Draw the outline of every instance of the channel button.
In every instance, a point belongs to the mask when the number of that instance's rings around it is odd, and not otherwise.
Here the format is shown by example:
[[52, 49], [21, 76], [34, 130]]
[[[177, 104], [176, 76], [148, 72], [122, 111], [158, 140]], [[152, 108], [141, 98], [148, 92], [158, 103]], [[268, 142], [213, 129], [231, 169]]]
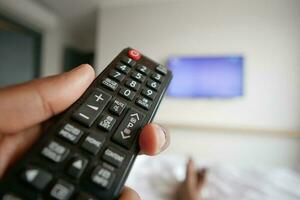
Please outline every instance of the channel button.
[[113, 140], [119, 144], [127, 148], [128, 149], [130, 148], [134, 140], [137, 133], [141, 127], [141, 123], [142, 123], [145, 116], [145, 115], [139, 112], [134, 109], [132, 109], [128, 111], [122, 122], [119, 126], [113, 137]]

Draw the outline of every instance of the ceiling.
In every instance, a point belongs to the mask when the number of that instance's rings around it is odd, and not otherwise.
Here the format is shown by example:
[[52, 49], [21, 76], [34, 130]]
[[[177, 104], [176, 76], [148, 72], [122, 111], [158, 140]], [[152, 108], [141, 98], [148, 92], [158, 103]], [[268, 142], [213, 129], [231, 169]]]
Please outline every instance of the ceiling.
[[84, 16], [88, 15], [87, 13], [92, 11], [98, 8], [99, 7], [103, 7], [120, 6], [138, 4], [150, 4], [162, 2], [175, 1], [181, 1], [179, 0], [31, 0], [33, 1], [40, 4], [44, 6], [63, 17], [68, 19], [80, 16]]
[[116, 6], [123, 6], [137, 4], [150, 4], [163, 2], [174, 1], [181, 1], [179, 0], [30, 0], [42, 6], [53, 13], [57, 15], [61, 20], [63, 24], [65, 29], [69, 31], [69, 32], [75, 40], [83, 40], [87, 38], [95, 37], [97, 13], [98, 8], [100, 7], [102, 8]]

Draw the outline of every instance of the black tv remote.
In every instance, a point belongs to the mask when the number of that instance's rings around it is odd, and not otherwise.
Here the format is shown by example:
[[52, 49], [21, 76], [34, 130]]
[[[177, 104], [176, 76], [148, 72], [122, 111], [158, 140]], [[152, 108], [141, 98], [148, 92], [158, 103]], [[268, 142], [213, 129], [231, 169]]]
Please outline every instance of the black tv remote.
[[143, 126], [152, 121], [172, 76], [171, 72], [166, 68], [143, 55], [136, 50], [126, 47], [93, 82], [81, 97], [75, 103], [59, 116], [57, 121], [47, 130], [30, 150], [16, 163], [8, 171], [0, 182], [0, 197], [5, 200], [20, 199], [52, 199], [65, 200], [69, 199], [92, 200], [97, 199], [106, 200], [117, 199], [139, 151], [138, 136]]

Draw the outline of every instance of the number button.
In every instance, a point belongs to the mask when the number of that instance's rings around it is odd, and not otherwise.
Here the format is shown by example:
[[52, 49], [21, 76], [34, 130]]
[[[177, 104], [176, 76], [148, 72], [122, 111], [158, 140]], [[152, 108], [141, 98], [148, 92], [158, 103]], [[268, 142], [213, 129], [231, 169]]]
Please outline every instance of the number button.
[[146, 78], [145, 76], [138, 72], [133, 72], [131, 76], [133, 78], [140, 82], [144, 82]]
[[153, 73], [151, 77], [152, 79], [157, 81], [161, 83], [162, 81], [162, 75], [157, 73]]
[[141, 84], [134, 80], [130, 79], [126, 81], [125, 85], [136, 91], [140, 88]]
[[160, 84], [155, 81], [152, 80], [148, 80], [147, 82], [147, 86], [148, 86], [154, 90], [157, 91], [159, 87]]
[[120, 95], [129, 100], [133, 100], [133, 99], [135, 95], [135, 93], [129, 89], [123, 88], [119, 91], [119, 93]]
[[145, 75], [147, 75], [151, 72], [150, 71], [146, 66], [140, 64], [138, 65], [137, 66], [137, 70]]
[[137, 63], [132, 59], [125, 56], [124, 56], [121, 61], [126, 64], [132, 67]]
[[116, 69], [125, 74], [127, 74], [130, 70], [130, 69], [127, 65], [120, 63], [118, 63], [116, 67]]
[[155, 98], [156, 94], [153, 90], [149, 89], [143, 89], [142, 94], [144, 96], [152, 100]]
[[125, 76], [125, 75], [119, 72], [120, 71], [112, 70], [109, 74], [110, 77], [120, 82], [123, 80], [124, 80]]

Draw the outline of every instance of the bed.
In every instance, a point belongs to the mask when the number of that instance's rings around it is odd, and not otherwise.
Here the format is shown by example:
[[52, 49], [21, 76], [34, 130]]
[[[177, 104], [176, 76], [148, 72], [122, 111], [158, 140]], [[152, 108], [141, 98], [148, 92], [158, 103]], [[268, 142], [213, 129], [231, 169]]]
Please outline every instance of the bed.
[[[199, 160], [195, 160], [198, 168], [204, 167], [208, 168], [208, 173], [205, 185], [202, 192], [202, 200], [288, 200], [300, 200], [300, 168], [275, 167], [257, 166], [249, 166], [245, 167], [230, 165], [222, 165], [215, 163], [204, 163]], [[187, 161], [187, 157], [183, 155], [162, 155], [155, 157], [139, 156], [128, 179], [126, 184], [136, 190], [140, 195], [143, 200], [167, 200], [171, 199], [175, 189], [179, 182], [183, 180], [185, 176], [185, 165]]]

